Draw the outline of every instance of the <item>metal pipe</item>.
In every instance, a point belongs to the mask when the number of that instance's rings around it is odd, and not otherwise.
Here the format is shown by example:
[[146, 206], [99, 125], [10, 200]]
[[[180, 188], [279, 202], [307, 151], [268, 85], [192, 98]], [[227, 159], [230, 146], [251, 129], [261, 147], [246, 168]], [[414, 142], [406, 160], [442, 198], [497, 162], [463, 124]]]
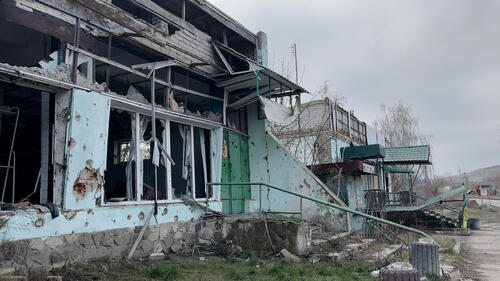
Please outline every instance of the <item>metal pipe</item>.
[[[79, 53], [74, 51], [73, 50], [73, 55], [72, 80], [73, 84], [76, 84], [77, 80], [77, 71], [78, 57]], [[76, 18], [75, 32], [74, 35], [74, 46], [77, 48], [79, 48], [80, 35], [80, 17]]]
[[34, 189], [32, 193], [31, 193], [27, 196], [20, 200], [20, 202], [22, 202], [29, 198], [30, 197], [34, 194], [36, 193], [38, 184], [41, 176], [41, 169], [40, 167], [39, 171], [36, 181]]
[[208, 183], [209, 186], [222, 186], [245, 185], [262, 185], [277, 190], [299, 197], [301, 197], [310, 201], [333, 208], [343, 211], [351, 213], [357, 215], [385, 224], [389, 225], [411, 232], [418, 234], [430, 239], [435, 243], [437, 243], [429, 235], [419, 230], [386, 220], [370, 215], [345, 207], [336, 204], [330, 203], [323, 201], [294, 192], [281, 188], [264, 183], [260, 182], [242, 182], [238, 183], [232, 182], [230, 183]]
[[[107, 58], [110, 59], [111, 59], [112, 38], [112, 34], [109, 34], [108, 38], [107, 47]], [[106, 66], [106, 91], [109, 91], [110, 77], [110, 66], [108, 63]]]
[[16, 203], [15, 202], [15, 189], [16, 171], [16, 154], [14, 150], [12, 150], [13, 156], [13, 171], [12, 188], [12, 204]]
[[[158, 145], [156, 135], [156, 112], [155, 107], [156, 109], [155, 100], [155, 74], [156, 70], [154, 68], [151, 75], [151, 92], [152, 114], [152, 137], [155, 151], [157, 148], [158, 150]], [[154, 198], [154, 213], [155, 217], [157, 216], [158, 212], [158, 202], [157, 181], [157, 168], [158, 168], [156, 164], [154, 164], [154, 193], [155, 191]]]
[[303, 218], [303, 199], [304, 198], [300, 197], [300, 219], [302, 222]]
[[255, 71], [256, 79], [256, 94], [258, 98], [260, 96], [259, 85], [259, 81], [260, 79], [259, 74], [259, 70], [257, 70]]
[[262, 195], [261, 193], [262, 187], [263, 186], [259, 185], [259, 214], [262, 219]]
[[394, 243], [393, 239], [390, 238], [387, 234], [374, 224], [371, 224], [368, 220], [367, 222], [370, 226], [374, 228], [382, 234], [389, 242]]
[[205, 213], [208, 213], [209, 207], [209, 197], [208, 193], [209, 194], [208, 190], [209, 188], [206, 182], [205, 184], [205, 188], [206, 198]]
[[1, 200], [0, 202], [4, 202], [4, 198], [5, 194], [6, 186], [8, 179], [9, 171], [10, 169], [14, 145], [17, 132], [17, 128], [19, 119], [20, 111], [18, 107], [14, 107], [11, 109], [16, 111], [16, 118], [13, 135], [10, 148], [8, 160], [7, 165], [8, 166], [6, 174], [4, 181], [2, 195]]

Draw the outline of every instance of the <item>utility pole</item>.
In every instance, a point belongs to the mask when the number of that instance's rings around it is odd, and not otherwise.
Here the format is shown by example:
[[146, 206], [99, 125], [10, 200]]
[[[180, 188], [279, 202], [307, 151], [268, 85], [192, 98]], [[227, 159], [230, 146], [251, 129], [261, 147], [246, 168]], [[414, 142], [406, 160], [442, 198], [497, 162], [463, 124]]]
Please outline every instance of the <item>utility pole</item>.
[[292, 52], [294, 56], [295, 62], [296, 82], [297, 86], [299, 82], [298, 79], [298, 70], [297, 53], [297, 47], [296, 43], [293, 43], [292, 48]]

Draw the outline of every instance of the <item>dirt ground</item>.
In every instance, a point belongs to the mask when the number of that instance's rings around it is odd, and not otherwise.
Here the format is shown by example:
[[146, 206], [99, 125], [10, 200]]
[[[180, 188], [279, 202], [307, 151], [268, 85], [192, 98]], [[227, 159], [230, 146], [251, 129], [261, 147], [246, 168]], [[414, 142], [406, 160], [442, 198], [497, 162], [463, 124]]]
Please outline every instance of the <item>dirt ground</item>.
[[[477, 280], [492, 281], [500, 280], [500, 211], [500, 200], [491, 200], [491, 204], [492, 208], [472, 209], [470, 211], [470, 217], [481, 218], [481, 229], [472, 231], [472, 234], [466, 239], [468, 251], [467, 257], [473, 265], [473, 269], [477, 272]], [[490, 205], [490, 200], [483, 200], [483, 204]], [[481, 200], [475, 199], [477, 203], [481, 204]]]

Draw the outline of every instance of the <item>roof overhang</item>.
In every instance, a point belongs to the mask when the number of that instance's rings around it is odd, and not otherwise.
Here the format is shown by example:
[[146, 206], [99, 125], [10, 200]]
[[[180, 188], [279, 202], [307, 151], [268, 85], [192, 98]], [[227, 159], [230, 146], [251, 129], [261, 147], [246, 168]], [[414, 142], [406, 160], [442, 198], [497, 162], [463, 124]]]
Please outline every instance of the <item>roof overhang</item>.
[[430, 145], [421, 145], [419, 146], [393, 147], [385, 147], [385, 157], [383, 161], [385, 164], [398, 165], [423, 165], [432, 164], [431, 160]]
[[385, 148], [378, 144], [373, 144], [371, 145], [359, 146], [355, 146], [343, 148], [342, 147], [340, 151], [343, 156], [343, 159], [354, 159], [361, 160], [370, 159], [385, 158]]
[[364, 162], [360, 160], [352, 160], [350, 161], [346, 161], [342, 162], [321, 164], [309, 166], [309, 167], [315, 174], [320, 175], [325, 175], [332, 174], [336, 175], [340, 169], [342, 169], [342, 173], [347, 174], [353, 175], [368, 174], [377, 174], [375, 166]]
[[412, 174], [413, 172], [412, 170], [406, 169], [402, 167], [395, 165], [387, 165], [389, 166], [384, 166], [384, 171], [387, 173], [401, 173]]
[[[237, 109], [258, 100], [259, 95], [270, 98], [288, 96], [299, 95], [302, 93], [308, 93], [308, 91], [272, 70], [248, 58], [225, 45], [218, 42], [213, 42], [213, 46], [229, 73], [221, 77], [219, 76], [220, 81], [215, 86], [222, 88], [231, 95], [231, 93], [243, 90], [249, 90], [251, 91], [232, 103], [228, 104], [229, 108]], [[224, 55], [224, 52], [243, 61], [249, 65], [247, 70], [235, 72], [230, 65]]]

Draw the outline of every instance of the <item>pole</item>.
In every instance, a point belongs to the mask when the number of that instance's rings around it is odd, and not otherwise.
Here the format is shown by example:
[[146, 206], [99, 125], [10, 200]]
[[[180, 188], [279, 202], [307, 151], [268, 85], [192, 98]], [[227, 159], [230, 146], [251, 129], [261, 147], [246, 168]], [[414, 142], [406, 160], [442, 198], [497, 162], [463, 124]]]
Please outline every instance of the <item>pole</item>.
[[259, 213], [261, 220], [262, 218], [262, 202], [261, 187], [263, 186], [259, 185], [258, 184], [259, 188]]
[[293, 45], [293, 50], [295, 62], [296, 81], [296, 85], [297, 84], [299, 83], [298, 78], [298, 67], [297, 50], [297, 46], [295, 42]]
[[[152, 138], [154, 146], [154, 149], [158, 149], [157, 143], [156, 132], [156, 124], [155, 97], [155, 71], [157, 70], [153, 70], [151, 76], [151, 92], [152, 114]], [[158, 212], [158, 206], [157, 177], [157, 166], [153, 164], [154, 168], [154, 213], [155, 217], [157, 216]]]
[[[111, 59], [112, 38], [112, 34], [109, 34], [108, 38], [107, 47], [107, 58], [110, 59]], [[106, 69], [106, 88], [107, 92], [109, 90], [110, 76], [110, 66], [111, 65], [107, 64]]]
[[[77, 80], [77, 71], [78, 57], [79, 53], [75, 51], [73, 51], [73, 64], [72, 80], [73, 84], [76, 84]], [[74, 46], [77, 48], [79, 48], [80, 36], [80, 20], [79, 16], [76, 20], [74, 35]]]

